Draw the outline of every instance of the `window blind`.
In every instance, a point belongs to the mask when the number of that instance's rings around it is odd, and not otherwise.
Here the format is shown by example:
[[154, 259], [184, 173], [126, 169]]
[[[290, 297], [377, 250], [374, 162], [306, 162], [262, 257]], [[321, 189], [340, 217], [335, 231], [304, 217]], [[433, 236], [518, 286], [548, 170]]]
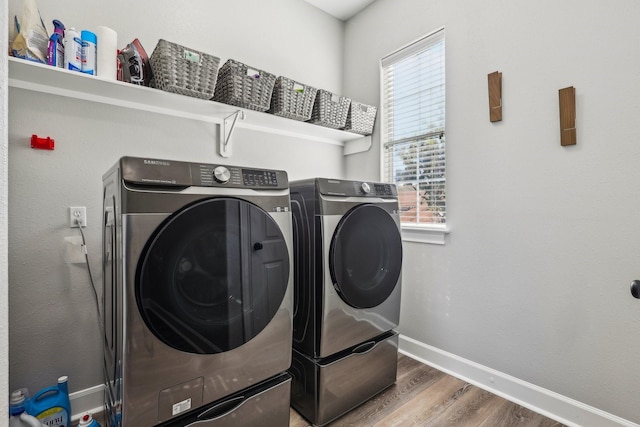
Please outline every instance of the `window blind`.
[[408, 225], [446, 224], [445, 99], [445, 49], [444, 30], [440, 30], [382, 59], [383, 157], [383, 176], [386, 181], [397, 183], [402, 223]]

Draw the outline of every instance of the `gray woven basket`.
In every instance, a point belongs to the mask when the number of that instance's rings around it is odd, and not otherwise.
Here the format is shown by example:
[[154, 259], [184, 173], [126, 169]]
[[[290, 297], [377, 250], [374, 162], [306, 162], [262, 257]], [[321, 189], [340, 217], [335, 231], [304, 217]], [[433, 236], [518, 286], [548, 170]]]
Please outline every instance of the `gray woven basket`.
[[230, 58], [220, 69], [214, 95], [213, 100], [224, 103], [258, 111], [267, 111], [270, 107], [272, 93], [276, 78], [275, 75], [269, 73], [246, 65]]
[[315, 100], [311, 118], [309, 122], [318, 125], [338, 129], [344, 128], [351, 100], [348, 98], [336, 95], [331, 92], [319, 88]]
[[377, 107], [368, 105], [358, 102], [352, 100], [347, 117], [344, 130], [364, 135], [370, 135], [372, 134], [377, 111]]
[[170, 92], [203, 99], [211, 99], [214, 93], [220, 60], [218, 57], [198, 51], [164, 40], [160, 38], [150, 58], [150, 62], [153, 74], [153, 87]]
[[278, 116], [301, 121], [306, 121], [310, 119], [317, 91], [317, 89], [294, 81], [285, 77], [281, 76], [276, 79], [271, 100], [271, 107], [268, 112]]

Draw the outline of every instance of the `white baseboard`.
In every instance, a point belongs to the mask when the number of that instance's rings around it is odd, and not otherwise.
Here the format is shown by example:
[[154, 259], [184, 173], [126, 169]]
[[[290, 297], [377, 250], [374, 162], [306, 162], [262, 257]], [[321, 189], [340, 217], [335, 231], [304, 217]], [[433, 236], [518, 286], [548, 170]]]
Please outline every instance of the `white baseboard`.
[[435, 368], [504, 398], [515, 403], [569, 426], [582, 427], [588, 426], [609, 427], [640, 427], [640, 425], [559, 394], [471, 361], [404, 336], [400, 334], [399, 341], [399, 352]]
[[88, 412], [93, 415], [103, 411], [104, 401], [104, 385], [100, 384], [92, 387], [75, 392], [69, 394], [72, 414], [72, 424], [76, 425], [79, 420], [84, 413]]

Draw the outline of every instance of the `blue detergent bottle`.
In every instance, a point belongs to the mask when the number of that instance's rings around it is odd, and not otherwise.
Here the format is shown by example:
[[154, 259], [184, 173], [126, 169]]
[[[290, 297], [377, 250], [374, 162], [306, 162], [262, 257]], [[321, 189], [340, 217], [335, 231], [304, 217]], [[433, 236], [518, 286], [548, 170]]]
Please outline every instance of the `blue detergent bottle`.
[[71, 413], [68, 389], [68, 376], [63, 376], [58, 379], [57, 385], [45, 388], [36, 393], [31, 399], [27, 406], [27, 413], [36, 417], [43, 424], [48, 427], [71, 427]]

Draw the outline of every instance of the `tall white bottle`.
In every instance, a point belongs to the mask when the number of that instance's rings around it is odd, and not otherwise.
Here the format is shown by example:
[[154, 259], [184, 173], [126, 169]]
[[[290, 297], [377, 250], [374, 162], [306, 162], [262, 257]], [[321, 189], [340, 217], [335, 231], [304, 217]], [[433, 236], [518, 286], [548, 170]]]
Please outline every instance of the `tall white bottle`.
[[82, 42], [80, 33], [74, 28], [70, 28], [65, 31], [64, 43], [65, 47], [65, 56], [64, 60], [66, 69], [77, 71], [82, 71]]

